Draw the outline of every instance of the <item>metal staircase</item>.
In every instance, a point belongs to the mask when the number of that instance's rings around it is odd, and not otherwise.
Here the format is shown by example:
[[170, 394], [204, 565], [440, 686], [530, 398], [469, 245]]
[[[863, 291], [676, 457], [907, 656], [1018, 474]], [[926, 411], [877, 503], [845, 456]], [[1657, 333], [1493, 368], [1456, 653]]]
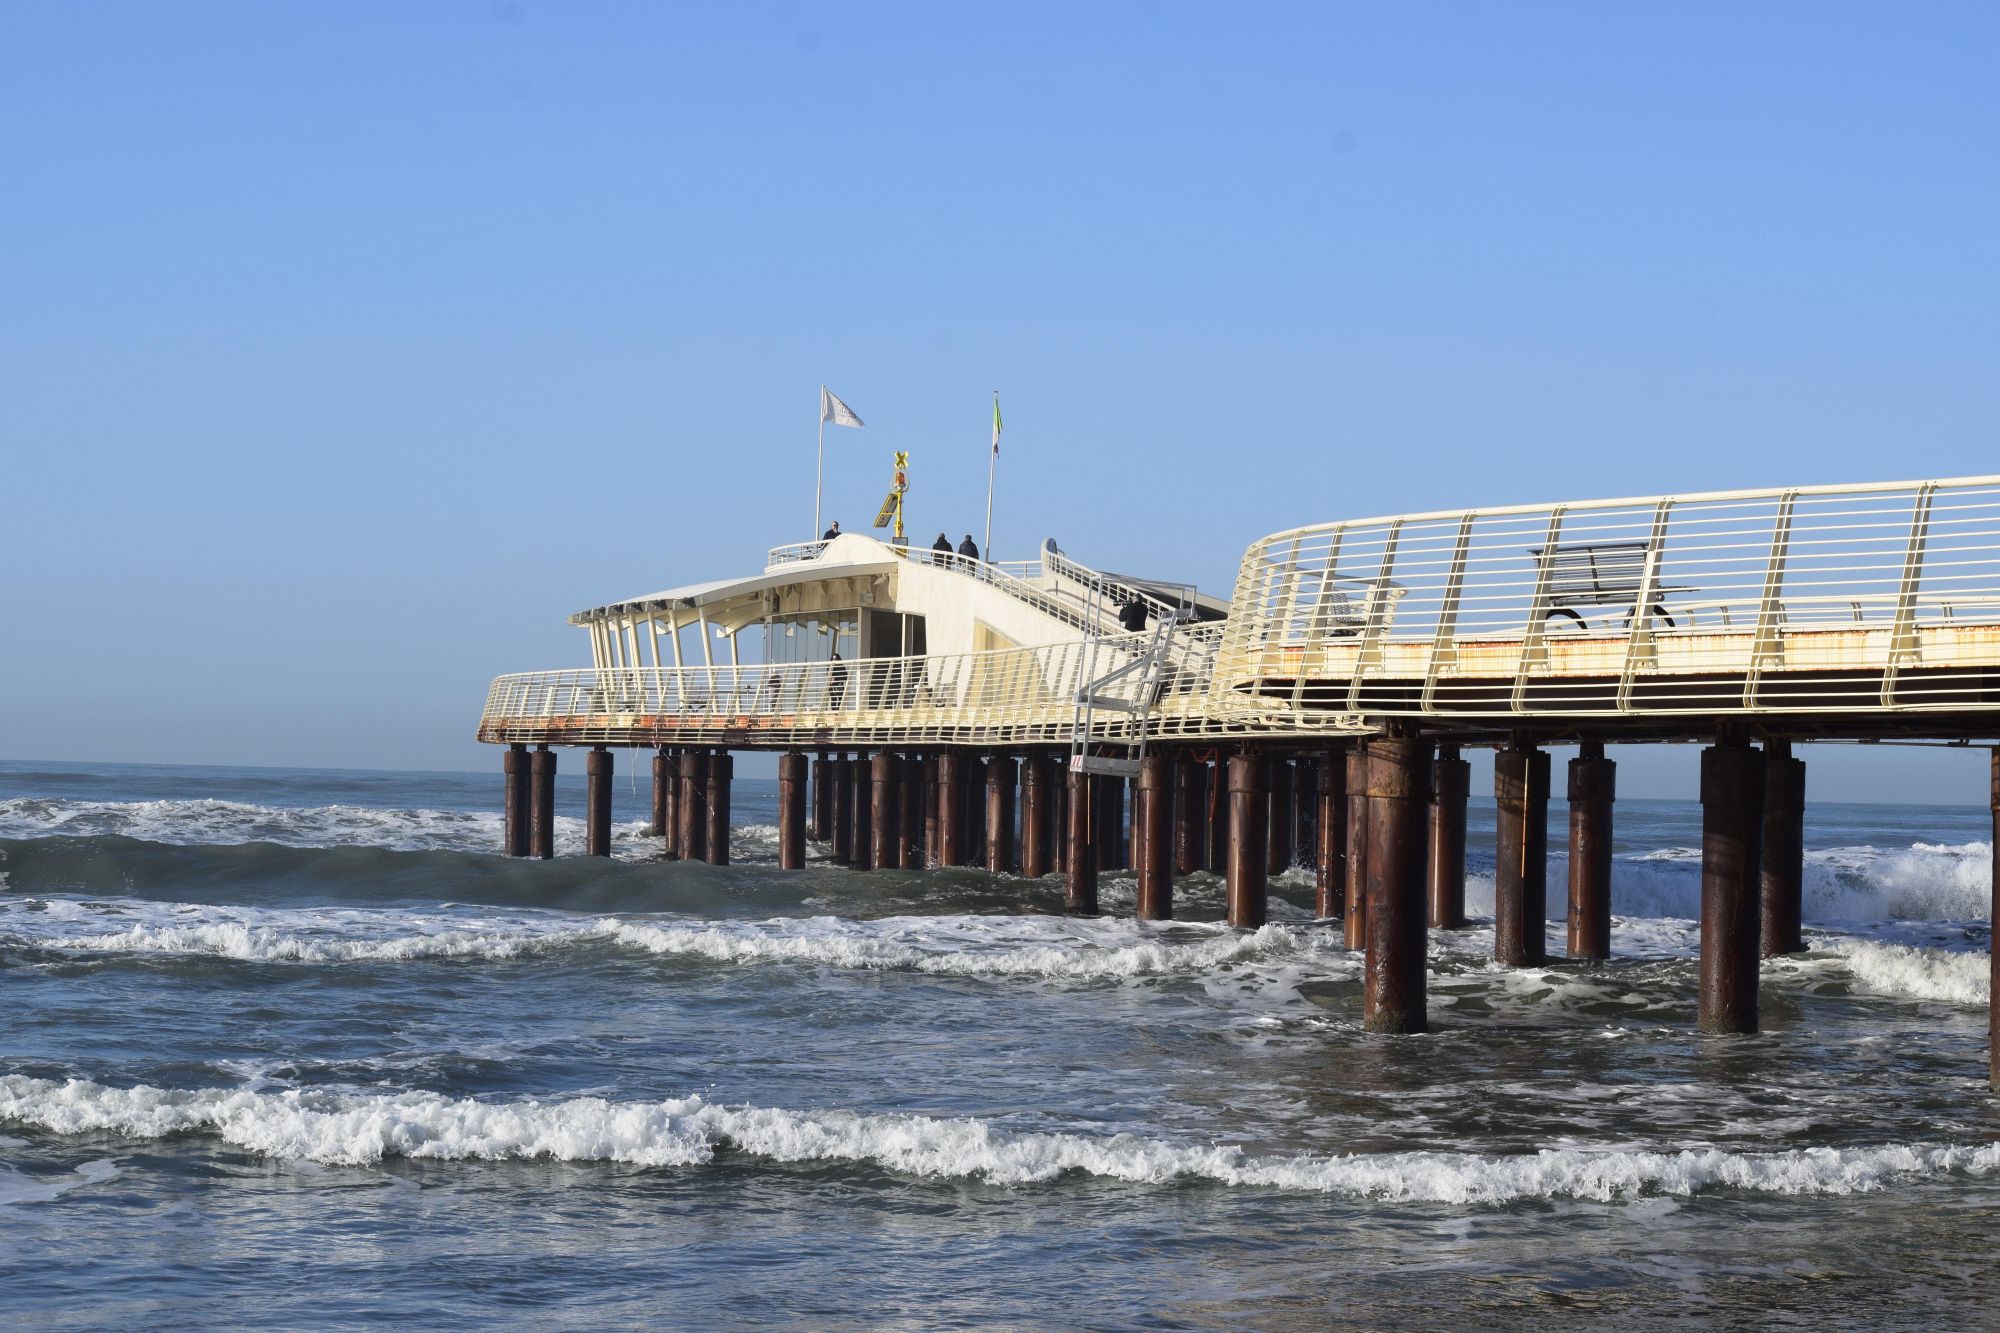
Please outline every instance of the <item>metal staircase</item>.
[[[1086, 680], [1076, 694], [1069, 771], [1136, 778], [1145, 753], [1153, 711], [1158, 702], [1173, 652], [1177, 625], [1195, 619], [1192, 601], [1184, 598], [1179, 607], [1161, 607], [1155, 614], [1153, 631], [1128, 661], [1101, 675], [1094, 674], [1112, 636], [1097, 634], [1090, 639], [1083, 674]], [[1098, 711], [1126, 715], [1130, 722], [1106, 735], [1096, 736]], [[1103, 623], [1101, 594], [1093, 594], [1093, 619]], [[1097, 753], [1103, 749], [1123, 749], [1123, 755]]]

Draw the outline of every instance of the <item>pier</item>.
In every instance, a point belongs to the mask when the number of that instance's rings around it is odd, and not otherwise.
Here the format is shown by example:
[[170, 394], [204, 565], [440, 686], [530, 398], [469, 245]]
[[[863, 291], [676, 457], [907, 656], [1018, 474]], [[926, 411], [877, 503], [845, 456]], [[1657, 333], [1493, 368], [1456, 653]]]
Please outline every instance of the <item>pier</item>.
[[[1702, 838], [1699, 1029], [1727, 1035], [1757, 1031], [1759, 959], [1799, 951], [1806, 770], [1795, 744], [1834, 740], [1994, 745], [2000, 737], [2000, 476], [1856, 486], [1790, 488], [1427, 513], [1326, 523], [1269, 535], [1249, 546], [1227, 603], [1181, 584], [1098, 571], [1051, 549], [1036, 563], [996, 564], [852, 536], [773, 549], [762, 573], [601, 605], [571, 618], [590, 637], [591, 667], [500, 676], [490, 689], [478, 737], [504, 747], [506, 853], [549, 856], [555, 746], [586, 749], [588, 853], [607, 856], [613, 752], [652, 757], [654, 828], [668, 857], [727, 863], [731, 751], [779, 754], [780, 865], [802, 868], [809, 839], [829, 862], [858, 870], [979, 865], [995, 872], [1064, 876], [1069, 911], [1097, 913], [1099, 871], [1131, 865], [1142, 920], [1172, 920], [1176, 874], [1222, 872], [1230, 925], [1263, 925], [1269, 876], [1299, 867], [1314, 873], [1316, 910], [1365, 956], [1362, 1022], [1388, 1034], [1425, 1028], [1425, 931], [1463, 926], [1469, 748], [1494, 750], [1496, 962], [1534, 967], [1546, 953], [1551, 747], [1570, 747], [1566, 954], [1582, 962], [1613, 955], [1610, 885], [1618, 781], [1606, 744], [1701, 743]], [[1987, 797], [2000, 825], [2000, 750]]]

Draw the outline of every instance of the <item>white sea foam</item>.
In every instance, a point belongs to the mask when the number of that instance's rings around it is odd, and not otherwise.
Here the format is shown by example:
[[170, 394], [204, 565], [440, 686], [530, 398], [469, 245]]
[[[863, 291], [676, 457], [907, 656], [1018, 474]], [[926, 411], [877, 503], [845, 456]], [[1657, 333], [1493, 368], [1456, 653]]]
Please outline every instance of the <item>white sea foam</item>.
[[1834, 970], [1845, 972], [1857, 989], [1875, 994], [1972, 1006], [1986, 1006], [1990, 993], [1988, 954], [1847, 938], [1812, 941], [1812, 954], [1799, 958], [1773, 960], [1765, 966], [1806, 973]]
[[1511, 1157], [1425, 1151], [1326, 1157], [1256, 1157], [1232, 1146], [1179, 1144], [1138, 1136], [1007, 1130], [978, 1119], [719, 1105], [697, 1096], [650, 1102], [615, 1102], [597, 1098], [496, 1103], [413, 1092], [391, 1095], [314, 1091], [172, 1090], [0, 1075], [0, 1119], [64, 1134], [108, 1133], [141, 1140], [201, 1132], [255, 1153], [334, 1165], [366, 1165], [393, 1157], [413, 1159], [611, 1161], [658, 1167], [698, 1167], [726, 1150], [783, 1162], [828, 1161], [867, 1163], [915, 1177], [980, 1178], [998, 1185], [1027, 1185], [1076, 1174], [1149, 1185], [1188, 1181], [1397, 1201], [1490, 1205], [1531, 1198], [1623, 1199], [1729, 1190], [1777, 1194], [1843, 1195], [1878, 1190], [1902, 1180], [1947, 1174], [1986, 1175], [2000, 1168], [2000, 1145], [1914, 1144], [1741, 1153], [1706, 1147], [1671, 1150], [1560, 1148]]

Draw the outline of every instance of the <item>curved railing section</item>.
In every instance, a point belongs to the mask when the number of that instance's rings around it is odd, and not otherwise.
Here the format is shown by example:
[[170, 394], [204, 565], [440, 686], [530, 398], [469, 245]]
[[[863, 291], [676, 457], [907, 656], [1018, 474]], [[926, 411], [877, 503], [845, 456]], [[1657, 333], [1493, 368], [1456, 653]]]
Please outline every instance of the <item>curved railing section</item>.
[[[985, 745], [1060, 744], [1070, 741], [1078, 691], [1087, 681], [1144, 651], [1149, 635], [1132, 633], [1048, 646], [951, 655], [774, 665], [582, 669], [513, 674], [493, 680], [480, 721], [479, 739], [486, 742], [563, 744], [902, 745], [939, 744]], [[1182, 627], [1177, 661], [1159, 684], [1150, 715], [1154, 735], [1193, 737], [1244, 734], [1244, 721], [1212, 718], [1208, 674], [1221, 639], [1218, 625]], [[1131, 725], [1129, 715], [1106, 713], [1095, 734], [1114, 741]]]
[[[1030, 606], [1065, 625], [1094, 635], [1117, 626], [1114, 606], [1095, 606], [1084, 597], [1068, 595], [1061, 588], [1045, 586], [1039, 581], [1048, 574], [1042, 562], [989, 562], [951, 552], [920, 547], [890, 545], [888, 549], [913, 563], [946, 570], [976, 580]], [[776, 547], [767, 552], [767, 572], [818, 560], [829, 543], [822, 541]]]
[[1745, 491], [1416, 514], [1310, 526], [1264, 537], [1246, 552], [1213, 675], [1216, 707], [1310, 719], [1349, 712], [1382, 718], [2000, 710], [2000, 476], [1931, 481]]

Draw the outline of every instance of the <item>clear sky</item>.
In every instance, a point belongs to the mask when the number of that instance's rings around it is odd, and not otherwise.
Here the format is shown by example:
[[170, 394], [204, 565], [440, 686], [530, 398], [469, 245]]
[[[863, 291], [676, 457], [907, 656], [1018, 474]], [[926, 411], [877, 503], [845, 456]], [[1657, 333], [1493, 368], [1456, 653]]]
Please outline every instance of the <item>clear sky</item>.
[[[980, 529], [992, 389], [1006, 402], [995, 553], [1024, 558], [1050, 533], [1083, 560], [1226, 586], [1255, 536], [1302, 522], [1458, 505], [2000, 471], [2000, 7], [1983, 4], [1100, 4], [128, 3], [9, 1], [0, 15], [0, 746], [9, 757], [461, 768], [499, 764], [469, 739], [491, 675], [588, 661], [566, 613], [608, 599], [756, 568], [767, 545], [809, 535], [817, 385], [830, 383], [870, 424], [829, 435], [828, 516], [865, 526], [898, 448], [911, 450], [915, 535]], [[1844, 752], [1815, 794], [1978, 800], [1971, 762]], [[1691, 766], [1680, 757], [1638, 762], [1626, 789], [1691, 796]]]

